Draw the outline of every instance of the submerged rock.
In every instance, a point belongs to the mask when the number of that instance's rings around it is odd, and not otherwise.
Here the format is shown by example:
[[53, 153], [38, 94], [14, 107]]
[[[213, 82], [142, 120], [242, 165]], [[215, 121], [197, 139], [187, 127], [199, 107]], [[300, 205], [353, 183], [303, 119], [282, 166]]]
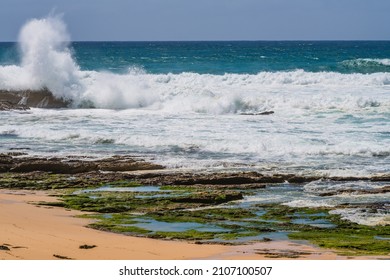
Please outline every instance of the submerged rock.
[[253, 113], [242, 113], [239, 115], [249, 115], [253, 116], [262, 115], [269, 115], [274, 114], [274, 111], [263, 111], [265, 112]]

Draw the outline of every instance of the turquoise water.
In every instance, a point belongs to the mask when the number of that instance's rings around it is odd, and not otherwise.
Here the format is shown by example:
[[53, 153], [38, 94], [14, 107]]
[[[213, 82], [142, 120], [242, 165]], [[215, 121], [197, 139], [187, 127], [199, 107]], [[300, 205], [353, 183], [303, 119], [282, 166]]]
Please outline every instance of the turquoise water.
[[[69, 46], [75, 59], [82, 70], [104, 70], [119, 73], [126, 73], [130, 67], [142, 69], [148, 73], [159, 74], [190, 72], [202, 74], [223, 74], [227, 73], [248, 74], [256, 74], [263, 71], [290, 71], [301, 69], [311, 72], [331, 71], [341, 73], [363, 73], [390, 72], [390, 41], [274, 41], [235, 41], [231, 42], [74, 42]], [[0, 65], [11, 64], [16, 64], [21, 60], [16, 43], [0, 43]]]
[[[264, 170], [268, 172], [297, 172], [342, 175], [369, 175], [390, 172], [390, 42], [79, 42], [64, 45], [58, 42], [40, 44], [0, 43], [0, 89], [10, 90], [40, 89], [46, 86], [56, 97], [73, 100], [71, 108], [64, 110], [46, 110], [34, 109], [24, 114], [16, 112], [1, 112], [0, 134], [1, 150], [22, 149], [34, 154], [48, 154], [108, 156], [114, 154], [135, 154], [170, 167], [181, 168], [219, 169]], [[274, 115], [264, 116], [250, 115], [272, 110]]]
[[[39, 90], [47, 88], [55, 98], [69, 100], [69, 107], [56, 110], [34, 108], [25, 112], [0, 112], [0, 151], [21, 150], [31, 154], [45, 156], [69, 155], [103, 157], [121, 154], [138, 156], [171, 168], [214, 171], [245, 170], [272, 173], [297, 173], [309, 175], [342, 176], [369, 176], [390, 173], [390, 41], [266, 42], [79, 42], [67, 43], [71, 35], [66, 32], [65, 24], [58, 19], [50, 18], [30, 21], [21, 30], [19, 43], [0, 43], [0, 90]], [[273, 114], [261, 115], [271, 110]]]

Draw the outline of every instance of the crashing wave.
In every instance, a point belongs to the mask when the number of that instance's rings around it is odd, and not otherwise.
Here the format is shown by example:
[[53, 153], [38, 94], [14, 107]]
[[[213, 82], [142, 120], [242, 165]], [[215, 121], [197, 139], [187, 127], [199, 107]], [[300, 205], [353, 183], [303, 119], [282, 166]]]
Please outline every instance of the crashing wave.
[[[390, 102], [375, 99], [375, 92], [390, 84], [390, 73], [356, 74], [344, 74], [333, 72], [307, 72], [302, 70], [271, 72], [261, 72], [257, 74], [228, 74], [220, 75], [189, 73], [171, 74], [150, 74], [135, 68], [130, 68], [128, 73], [122, 74], [100, 71], [82, 71], [76, 62], [69, 47], [70, 37], [63, 22], [60, 17], [51, 16], [43, 19], [34, 19], [26, 23], [20, 32], [19, 41], [21, 56], [21, 65], [0, 66], [0, 89], [9, 93], [14, 92], [19, 99], [17, 102], [26, 102], [26, 95], [31, 107], [51, 107], [54, 98], [58, 103], [55, 107], [67, 106], [76, 107], [119, 109], [144, 108], [174, 112], [197, 112], [217, 114], [234, 113], [247, 113], [255, 115], [261, 112], [287, 110], [304, 110], [313, 108], [319, 110], [379, 107], [388, 108]], [[370, 88], [370, 97], [366, 98], [366, 87]], [[387, 64], [388, 60], [380, 60], [381, 64]], [[51, 98], [49, 103], [47, 98]]]

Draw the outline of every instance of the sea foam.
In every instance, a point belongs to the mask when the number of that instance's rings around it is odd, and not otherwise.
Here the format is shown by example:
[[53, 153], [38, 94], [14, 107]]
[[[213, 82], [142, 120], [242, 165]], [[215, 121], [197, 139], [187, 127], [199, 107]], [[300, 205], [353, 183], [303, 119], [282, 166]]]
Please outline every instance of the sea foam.
[[[390, 87], [390, 73], [357, 74], [344, 74], [333, 72], [308, 72], [301, 70], [270, 72], [262, 72], [255, 74], [229, 74], [219, 75], [190, 73], [168, 74], [151, 74], [130, 65], [127, 73], [119, 74], [106, 71], [86, 71], [81, 69], [73, 57], [69, 46], [70, 38], [64, 22], [57, 16], [51, 16], [46, 18], [29, 20], [21, 29], [19, 40], [21, 65], [0, 66], [0, 90], [38, 90], [46, 88], [57, 98], [71, 101], [71, 107], [88, 107], [118, 109], [143, 108], [173, 112], [195, 112], [217, 114], [242, 113], [255, 113], [271, 110], [283, 111], [318, 110], [355, 110], [361, 108], [377, 107], [384, 111], [389, 109], [389, 97], [385, 96], [384, 88]], [[379, 62], [386, 64], [386, 59]]]
[[29, 21], [22, 27], [19, 37], [19, 45], [21, 56], [21, 64], [2, 67], [0, 69], [0, 83], [1, 89], [10, 90], [39, 90], [45, 88], [49, 89], [55, 97], [70, 100], [77, 99], [82, 89], [81, 77], [82, 73], [74, 60], [68, 47], [70, 37], [66, 31], [66, 27], [60, 17], [50, 17], [42, 19], [34, 19]]

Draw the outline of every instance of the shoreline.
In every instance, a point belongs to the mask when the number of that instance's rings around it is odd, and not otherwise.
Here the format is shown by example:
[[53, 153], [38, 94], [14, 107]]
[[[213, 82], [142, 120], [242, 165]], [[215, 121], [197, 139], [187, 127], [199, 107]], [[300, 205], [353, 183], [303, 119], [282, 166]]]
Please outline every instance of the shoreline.
[[[226, 248], [221, 245], [213, 245], [205, 246], [172, 241], [157, 240], [127, 236], [118, 234], [91, 229], [87, 227], [89, 220], [75, 217], [83, 213], [79, 211], [69, 210], [63, 208], [38, 206], [31, 204], [43, 201], [57, 201], [43, 191], [19, 191], [0, 189], [0, 206], [2, 214], [0, 218], [0, 242], [3, 246], [7, 246], [10, 250], [0, 250], [0, 259], [16, 259], [41, 260], [65, 258], [74, 259], [102, 260], [109, 259], [113, 260], [128, 259], [187, 259], [194, 258], [199, 259], [206, 258], [226, 252]], [[90, 249], [79, 249], [81, 245], [96, 246]]]
[[[389, 259], [388, 227], [366, 227], [343, 221], [339, 217], [329, 214], [329, 208], [293, 208], [279, 204], [256, 204], [253, 209], [233, 209], [218, 206], [241, 200], [245, 196], [288, 181], [297, 184], [320, 179], [292, 174], [274, 174], [270, 175], [253, 172], [237, 172], [201, 173], [170, 171], [161, 166], [128, 156], [117, 156], [95, 160], [88, 158], [41, 158], [18, 152], [0, 155], [0, 259], [115, 259], [322, 259]], [[170, 230], [141, 228], [137, 224], [137, 219], [152, 220], [168, 227], [193, 223], [207, 230]], [[332, 226], [329, 230], [309, 225], [293, 224], [293, 217], [306, 219], [313, 217]], [[389, 181], [389, 174], [365, 178], [339, 177], [325, 178], [336, 181]], [[245, 241], [245, 236], [255, 236], [273, 232], [292, 232], [294, 237], [289, 239], [264, 237]], [[372, 190], [359, 190], [357, 194], [381, 195], [390, 192], [389, 185]], [[335, 192], [327, 192], [318, 197], [350, 194], [346, 189]], [[126, 190], [115, 194], [103, 190], [107, 186]], [[365, 206], [372, 210], [388, 206], [375, 202]], [[383, 249], [365, 248], [363, 244], [377, 244]], [[258, 217], [255, 211], [264, 211], [258, 223], [250, 218]], [[206, 229], [214, 225], [222, 231], [218, 234]], [[103, 188], [93, 196], [83, 195], [98, 188]], [[331, 246], [324, 245], [312, 238], [321, 238]], [[348, 237], [355, 232], [358, 238], [352, 242]], [[244, 240], [236, 244], [230, 241], [240, 237]], [[340, 243], [330, 244], [334, 238], [341, 238]], [[224, 242], [209, 243], [208, 241], [217, 238]], [[375, 240], [371, 236], [383, 236], [383, 240]], [[344, 249], [352, 248], [351, 254], [345, 254]], [[338, 228], [337, 232], [332, 232], [333, 226]], [[162, 191], [161, 198], [155, 191]], [[223, 223], [232, 220], [232, 225]], [[197, 209], [197, 211], [185, 211], [189, 209]], [[80, 193], [75, 195], [77, 189]]]
[[359, 181], [370, 181], [375, 182], [379, 181], [390, 182], [390, 173], [385, 173], [373, 174], [369, 176], [338, 176], [314, 174], [280, 173], [272, 173], [253, 171], [243, 171], [239, 170], [233, 171], [210, 171], [212, 172], [185, 170], [170, 170], [161, 165], [147, 161], [139, 157], [128, 155], [107, 155], [106, 157], [98, 158], [83, 156], [73, 156], [73, 155], [58, 157], [53, 155], [48, 157], [29, 155], [29, 150], [21, 149], [17, 149], [7, 152], [0, 152], [0, 174], [5, 173], [25, 174], [39, 172], [63, 175], [79, 175], [93, 173], [101, 178], [110, 177], [110, 178], [138, 180], [144, 183], [154, 184], [199, 185], [231, 185], [235, 184], [242, 185], [276, 183], [283, 183], [287, 181], [295, 184], [306, 183], [319, 180], [328, 180], [340, 182]]
[[[139, 237], [134, 237], [87, 228], [88, 220], [75, 217], [82, 212], [63, 208], [39, 206], [32, 204], [43, 201], [57, 201], [46, 191], [33, 191], [0, 189], [0, 208], [2, 214], [0, 218], [0, 245], [5, 246], [10, 250], [0, 250], [0, 260], [42, 260], [66, 258], [81, 260], [151, 260], [184, 259], [268, 259], [317, 259], [321, 260], [338, 259], [350, 259], [347, 257], [338, 255], [332, 251], [321, 249], [311, 245], [295, 243], [288, 241], [281, 241], [263, 242], [246, 245], [231, 246], [227, 245], [195, 244], [184, 241], [170, 241]], [[81, 245], [97, 246], [89, 249], [79, 249]]]
[[[82, 212], [63, 208], [39, 206], [32, 204], [43, 201], [50, 202], [57, 201], [46, 191], [35, 191], [0, 189], [0, 207], [2, 214], [0, 218], [0, 245], [5, 246], [10, 250], [0, 250], [0, 260], [42, 260], [67, 258], [81, 260], [131, 260], [202, 259], [245, 259], [249, 260], [262, 259], [319, 259], [325, 260], [348, 259], [373, 259], [377, 257], [348, 257], [338, 255], [332, 251], [319, 248], [312, 245], [296, 243], [289, 241], [280, 241], [262, 242], [246, 245], [231, 246], [227, 245], [195, 244], [184, 241], [170, 241], [139, 237], [135, 237], [91, 229], [86, 227], [89, 221], [86, 219], [75, 217]], [[81, 245], [97, 246], [89, 249], [79, 249]]]

